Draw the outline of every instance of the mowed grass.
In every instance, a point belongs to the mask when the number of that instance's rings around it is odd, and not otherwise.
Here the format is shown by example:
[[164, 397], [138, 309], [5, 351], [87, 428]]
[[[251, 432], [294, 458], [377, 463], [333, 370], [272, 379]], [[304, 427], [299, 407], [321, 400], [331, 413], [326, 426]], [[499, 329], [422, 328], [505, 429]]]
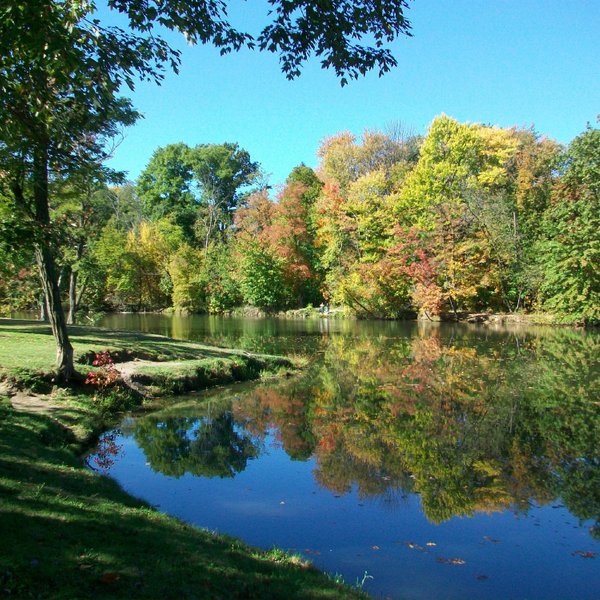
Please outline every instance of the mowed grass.
[[16, 413], [6, 401], [0, 402], [0, 540], [0, 596], [8, 598], [44, 598], [63, 599], [92, 598], [205, 599], [254, 598], [362, 598], [361, 592], [341, 586], [298, 558], [279, 551], [261, 552], [227, 536], [217, 536], [162, 514], [123, 492], [113, 481], [86, 470], [68, 447], [69, 439], [62, 424], [42, 414]]
[[[258, 357], [268, 361], [284, 364], [286, 359], [264, 355], [252, 355], [243, 351], [225, 349], [206, 345], [197, 342], [177, 340], [158, 335], [91, 327], [69, 326], [69, 334], [74, 350], [76, 363], [91, 363], [90, 359], [93, 353], [104, 350], [121, 355], [124, 359], [133, 357], [157, 361], [213, 359], [243, 359], [249, 356]], [[35, 321], [20, 321], [0, 318], [0, 372], [26, 368], [33, 371], [48, 372], [52, 371], [56, 356], [56, 348], [49, 325]]]

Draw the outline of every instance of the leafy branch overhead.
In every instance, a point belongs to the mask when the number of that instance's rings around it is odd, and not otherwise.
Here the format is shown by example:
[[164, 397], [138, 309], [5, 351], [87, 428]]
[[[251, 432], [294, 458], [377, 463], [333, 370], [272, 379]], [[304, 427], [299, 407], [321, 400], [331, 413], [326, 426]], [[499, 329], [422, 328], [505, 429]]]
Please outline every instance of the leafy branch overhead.
[[376, 68], [381, 76], [398, 63], [386, 45], [403, 35], [411, 36], [410, 24], [404, 15], [409, 6], [406, 0], [393, 1], [371, 0], [269, 0], [270, 9], [265, 17], [268, 22], [256, 36], [233, 26], [229, 19], [228, 2], [211, 0], [173, 1], [109, 0], [108, 5], [127, 16], [132, 31], [148, 35], [147, 41], [159, 44], [151, 49], [157, 68], [168, 62], [176, 71], [180, 56], [177, 51], [165, 48], [153, 34], [157, 26], [182, 32], [190, 43], [212, 44], [226, 54], [244, 47], [279, 54], [282, 70], [290, 80], [300, 75], [301, 68], [312, 55], [319, 57], [323, 68], [332, 68], [343, 84]]

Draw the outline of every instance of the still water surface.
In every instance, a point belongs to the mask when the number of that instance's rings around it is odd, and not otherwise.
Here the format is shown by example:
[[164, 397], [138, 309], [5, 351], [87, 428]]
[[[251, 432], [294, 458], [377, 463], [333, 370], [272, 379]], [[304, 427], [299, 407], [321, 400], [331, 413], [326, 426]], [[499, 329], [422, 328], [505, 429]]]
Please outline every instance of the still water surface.
[[256, 546], [288, 548], [309, 558], [318, 566], [352, 584], [365, 576], [363, 588], [376, 598], [437, 599], [600, 599], [600, 334], [566, 329], [491, 329], [478, 326], [314, 320], [297, 321], [143, 315], [110, 315], [100, 325], [151, 332], [270, 353], [307, 355], [312, 362], [298, 377], [259, 384], [233, 386], [178, 400], [166, 410], [124, 421], [119, 429], [106, 434], [90, 464], [114, 477], [129, 492], [188, 522], [239, 537]]

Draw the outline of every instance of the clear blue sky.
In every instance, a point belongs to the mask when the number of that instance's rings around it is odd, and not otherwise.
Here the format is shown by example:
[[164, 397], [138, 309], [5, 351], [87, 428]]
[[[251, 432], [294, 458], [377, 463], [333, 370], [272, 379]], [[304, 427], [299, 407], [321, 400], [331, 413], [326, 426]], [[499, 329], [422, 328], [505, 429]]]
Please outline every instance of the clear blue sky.
[[[182, 141], [188, 144], [238, 142], [270, 175], [271, 184], [281, 183], [293, 167], [301, 162], [316, 167], [316, 152], [322, 138], [347, 129], [359, 135], [365, 129], [382, 129], [397, 120], [423, 134], [434, 117], [443, 112], [462, 121], [487, 123], [502, 126], [533, 126], [540, 132], [566, 144], [600, 114], [600, 0], [413, 0], [407, 14], [412, 24], [414, 37], [401, 39], [392, 46], [400, 65], [382, 78], [371, 74], [342, 88], [332, 72], [321, 70], [317, 60], [307, 64], [301, 77], [289, 83], [281, 73], [276, 56], [247, 51], [222, 57], [213, 47], [183, 47], [181, 74], [168, 74], [161, 87], [149, 83], [139, 84], [131, 98], [145, 118], [125, 132], [125, 138], [117, 149], [109, 166], [127, 171], [131, 180], [135, 180], [157, 147]], [[246, 20], [254, 30], [267, 4], [261, 0], [248, 0], [235, 19]]]

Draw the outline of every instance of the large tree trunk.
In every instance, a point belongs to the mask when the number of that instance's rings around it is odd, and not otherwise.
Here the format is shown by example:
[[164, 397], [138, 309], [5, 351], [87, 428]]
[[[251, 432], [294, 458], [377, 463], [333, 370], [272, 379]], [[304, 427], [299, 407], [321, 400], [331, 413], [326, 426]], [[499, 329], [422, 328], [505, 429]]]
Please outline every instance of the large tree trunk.
[[47, 315], [56, 344], [57, 351], [56, 360], [56, 367], [59, 380], [68, 381], [74, 376], [73, 348], [69, 340], [64, 312], [62, 307], [56, 273], [54, 258], [51, 249], [44, 243], [36, 244], [35, 253], [41, 281], [46, 298], [48, 311]]
[[73, 349], [69, 340], [66, 322], [61, 302], [56, 268], [52, 246], [52, 238], [50, 230], [50, 223], [48, 193], [48, 155], [47, 148], [42, 146], [35, 151], [33, 169], [35, 216], [40, 229], [38, 231], [39, 236], [35, 243], [35, 254], [43, 291], [46, 301], [48, 318], [56, 344], [57, 352], [56, 366], [58, 378], [64, 381], [69, 381], [74, 375]]

